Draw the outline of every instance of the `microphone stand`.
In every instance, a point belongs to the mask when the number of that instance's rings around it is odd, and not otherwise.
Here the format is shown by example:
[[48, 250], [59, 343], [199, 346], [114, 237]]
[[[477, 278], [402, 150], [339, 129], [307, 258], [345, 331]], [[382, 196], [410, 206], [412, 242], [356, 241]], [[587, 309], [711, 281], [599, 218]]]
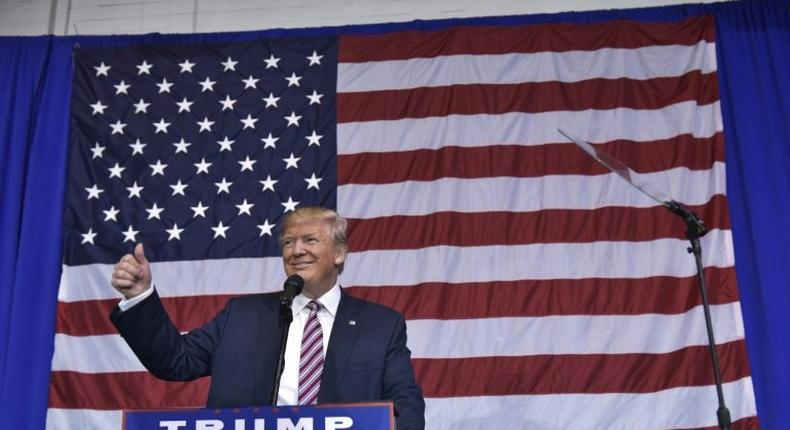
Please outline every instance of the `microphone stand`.
[[279, 307], [279, 320], [281, 328], [280, 346], [280, 350], [275, 370], [276, 370], [271, 397], [271, 405], [276, 407], [281, 378], [284, 367], [284, 359], [289, 328], [293, 320], [293, 316], [290, 304], [284, 303], [285, 299], [284, 300]]
[[687, 226], [686, 235], [691, 245], [686, 251], [694, 254], [697, 270], [709, 344], [709, 350], [712, 362], [719, 406], [717, 412], [718, 423], [721, 430], [730, 430], [731, 426], [730, 412], [726, 406], [723, 392], [720, 367], [716, 349], [708, 299], [707, 295], [701, 254], [702, 250], [699, 238], [705, 235], [708, 231], [697, 214], [675, 201], [671, 200], [663, 204], [669, 210], [683, 219]]

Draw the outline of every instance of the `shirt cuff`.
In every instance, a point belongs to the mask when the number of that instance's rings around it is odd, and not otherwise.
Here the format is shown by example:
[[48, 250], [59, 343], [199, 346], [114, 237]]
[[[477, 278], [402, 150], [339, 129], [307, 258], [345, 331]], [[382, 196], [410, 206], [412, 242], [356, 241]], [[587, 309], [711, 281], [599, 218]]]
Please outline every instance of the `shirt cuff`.
[[153, 293], [154, 289], [153, 284], [151, 287], [141, 294], [137, 296], [130, 299], [125, 298], [121, 300], [118, 305], [122, 313], [127, 310], [141, 302], [148, 297]]

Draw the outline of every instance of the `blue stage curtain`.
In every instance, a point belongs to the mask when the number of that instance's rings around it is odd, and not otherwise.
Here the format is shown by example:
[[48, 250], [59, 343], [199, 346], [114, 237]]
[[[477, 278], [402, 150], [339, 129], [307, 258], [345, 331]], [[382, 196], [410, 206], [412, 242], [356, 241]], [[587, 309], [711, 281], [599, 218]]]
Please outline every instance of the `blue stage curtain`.
[[72, 70], [71, 48], [78, 43], [84, 46], [111, 46], [136, 43], [233, 41], [287, 35], [356, 34], [480, 24], [499, 25], [556, 22], [596, 22], [615, 19], [647, 21], [670, 21], [703, 14], [715, 15], [717, 25], [717, 48], [722, 110], [725, 128], [728, 191], [740, 292], [759, 415], [763, 428], [785, 428], [784, 407], [790, 400], [790, 379], [785, 361], [790, 351], [790, 281], [790, 252], [784, 242], [790, 230], [790, 82], [790, 2], [783, 0], [745, 0], [705, 5], [684, 5], [630, 10], [446, 20], [330, 28], [211, 34], [84, 37], [0, 37], [0, 268], [0, 428], [43, 428], [45, 424], [50, 363], [53, 351], [56, 301], [61, 259], [61, 234]]

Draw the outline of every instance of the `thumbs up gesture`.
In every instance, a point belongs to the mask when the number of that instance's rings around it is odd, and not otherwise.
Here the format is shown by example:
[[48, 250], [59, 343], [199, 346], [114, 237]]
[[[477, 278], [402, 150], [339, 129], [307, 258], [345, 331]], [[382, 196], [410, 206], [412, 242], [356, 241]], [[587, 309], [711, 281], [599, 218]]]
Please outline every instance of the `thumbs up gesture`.
[[111, 285], [121, 293], [126, 299], [130, 299], [139, 295], [146, 291], [150, 288], [152, 280], [150, 265], [149, 261], [146, 259], [142, 243], [138, 243], [135, 248], [133, 254], [125, 254], [114, 267], [111, 280]]

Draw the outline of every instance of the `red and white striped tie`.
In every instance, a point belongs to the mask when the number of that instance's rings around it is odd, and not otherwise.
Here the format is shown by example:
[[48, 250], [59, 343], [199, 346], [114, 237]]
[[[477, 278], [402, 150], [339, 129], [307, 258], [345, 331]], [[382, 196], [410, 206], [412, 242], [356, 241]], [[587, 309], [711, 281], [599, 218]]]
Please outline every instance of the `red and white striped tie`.
[[299, 376], [298, 401], [299, 405], [312, 405], [317, 403], [322, 371], [324, 363], [323, 338], [322, 328], [318, 319], [317, 313], [321, 306], [317, 301], [311, 301], [306, 306], [310, 311], [304, 330], [302, 339]]

